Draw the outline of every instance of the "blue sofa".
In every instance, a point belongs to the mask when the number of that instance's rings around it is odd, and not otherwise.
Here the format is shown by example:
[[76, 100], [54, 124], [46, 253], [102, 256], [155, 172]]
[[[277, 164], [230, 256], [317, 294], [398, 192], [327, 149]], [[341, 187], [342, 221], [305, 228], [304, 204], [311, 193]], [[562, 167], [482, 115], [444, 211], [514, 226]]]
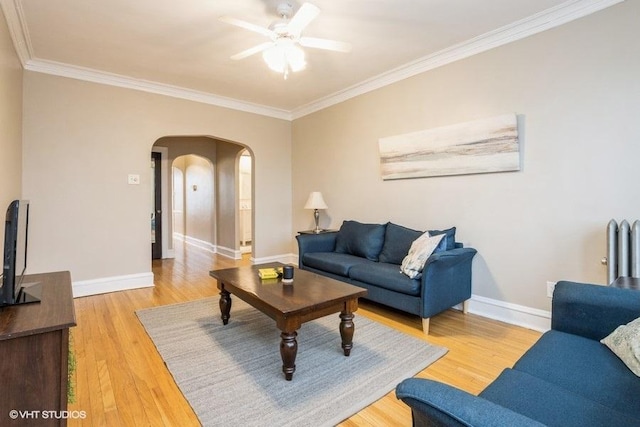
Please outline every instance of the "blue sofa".
[[640, 426], [640, 379], [606, 346], [599, 342], [618, 327], [640, 317], [640, 291], [569, 282], [560, 282], [556, 285], [552, 302], [552, 329], [543, 334], [534, 346], [510, 369], [505, 369], [498, 378], [477, 396], [435, 381], [415, 378], [405, 380], [396, 387], [396, 396], [411, 407], [414, 426], [541, 426]]
[[466, 302], [471, 296], [471, 266], [476, 250], [472, 248], [464, 248], [462, 244], [455, 241], [455, 227], [445, 230], [429, 230], [430, 235], [445, 234], [436, 251], [427, 260], [421, 276], [411, 279], [400, 271], [402, 261], [409, 251], [412, 242], [424, 233], [392, 223], [382, 224], [363, 224], [356, 221], [344, 221], [339, 231], [319, 234], [303, 234], [296, 236], [299, 248], [299, 268], [368, 289], [367, 299], [422, 317], [423, 332], [428, 334], [429, 318], [434, 315], [463, 302], [466, 311]]

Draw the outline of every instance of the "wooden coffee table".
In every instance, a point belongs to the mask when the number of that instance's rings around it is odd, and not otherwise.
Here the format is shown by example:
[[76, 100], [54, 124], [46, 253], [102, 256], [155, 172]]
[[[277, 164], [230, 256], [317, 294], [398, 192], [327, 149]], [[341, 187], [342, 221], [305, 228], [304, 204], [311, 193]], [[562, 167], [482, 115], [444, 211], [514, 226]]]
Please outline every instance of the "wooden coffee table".
[[279, 279], [261, 280], [258, 275], [258, 268], [280, 267], [284, 264], [272, 263], [267, 264], [210, 271], [210, 276], [217, 279], [220, 292], [220, 299], [219, 303], [223, 324], [227, 324], [230, 318], [231, 293], [273, 319], [281, 332], [280, 351], [286, 380], [291, 380], [295, 371], [295, 361], [297, 353], [297, 331], [303, 323], [338, 312], [340, 320], [339, 328], [344, 355], [349, 356], [351, 351], [354, 331], [354, 314], [358, 306], [358, 298], [367, 295], [367, 290], [313, 273], [295, 268], [293, 283], [285, 284]]

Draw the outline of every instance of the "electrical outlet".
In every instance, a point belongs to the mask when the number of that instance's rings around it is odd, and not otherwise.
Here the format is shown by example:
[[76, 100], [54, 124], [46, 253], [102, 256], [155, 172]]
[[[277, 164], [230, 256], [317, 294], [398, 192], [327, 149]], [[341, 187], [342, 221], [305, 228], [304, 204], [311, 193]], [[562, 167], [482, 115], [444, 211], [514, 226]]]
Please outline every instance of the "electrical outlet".
[[553, 293], [557, 282], [547, 281], [547, 297], [551, 298], [553, 297]]

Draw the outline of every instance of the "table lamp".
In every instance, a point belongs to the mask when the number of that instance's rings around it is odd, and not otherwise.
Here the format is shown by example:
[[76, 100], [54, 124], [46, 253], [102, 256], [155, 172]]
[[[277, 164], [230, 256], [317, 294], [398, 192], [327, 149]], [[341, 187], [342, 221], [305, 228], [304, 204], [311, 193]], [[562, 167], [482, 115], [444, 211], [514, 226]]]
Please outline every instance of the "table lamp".
[[313, 191], [315, 192], [311, 192], [304, 207], [306, 209], [313, 209], [314, 211], [315, 226], [314, 233], [319, 233], [322, 231], [319, 227], [319, 209], [328, 209], [321, 192], [317, 192]]

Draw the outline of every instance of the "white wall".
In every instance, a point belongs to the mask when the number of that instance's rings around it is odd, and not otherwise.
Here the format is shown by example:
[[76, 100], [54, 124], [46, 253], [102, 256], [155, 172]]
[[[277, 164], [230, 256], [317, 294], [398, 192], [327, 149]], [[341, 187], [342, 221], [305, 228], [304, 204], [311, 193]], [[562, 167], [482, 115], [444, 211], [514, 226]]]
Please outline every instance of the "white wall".
[[[345, 218], [377, 223], [391, 221], [418, 229], [458, 227], [458, 239], [480, 251], [474, 261], [473, 294], [496, 301], [546, 311], [551, 306], [546, 294], [546, 281], [568, 280], [605, 282], [605, 268], [599, 262], [605, 251], [605, 227], [610, 218], [640, 219], [640, 197], [637, 172], [640, 164], [640, 50], [639, 1], [628, 1], [566, 25], [419, 75], [293, 121], [293, 230], [309, 229], [313, 218], [303, 207], [310, 190], [322, 191], [329, 208], [322, 216], [321, 227], [338, 227]], [[379, 138], [494, 116], [505, 113], [517, 113], [525, 120], [522, 132], [523, 168], [519, 172], [388, 181], [381, 181], [378, 154]]]
[[[12, 200], [21, 198], [22, 176], [22, 69], [18, 58], [13, 46], [2, 10], [0, 8], [0, 95], [0, 127], [2, 134], [0, 138], [0, 211], [4, 216], [4, 210]], [[4, 238], [4, 227], [0, 227], [0, 243]]]
[[[275, 256], [289, 253], [291, 249], [291, 145], [290, 122], [167, 97], [26, 71], [24, 75], [24, 195], [32, 200], [30, 263], [33, 272], [69, 269], [75, 282], [149, 274], [151, 269], [149, 237], [149, 154], [155, 141], [166, 135], [198, 135], [239, 142], [251, 148], [255, 158], [257, 194], [263, 194], [254, 200], [261, 213], [255, 228], [257, 238], [254, 250], [257, 257]], [[141, 174], [141, 185], [127, 185], [127, 174]]]

